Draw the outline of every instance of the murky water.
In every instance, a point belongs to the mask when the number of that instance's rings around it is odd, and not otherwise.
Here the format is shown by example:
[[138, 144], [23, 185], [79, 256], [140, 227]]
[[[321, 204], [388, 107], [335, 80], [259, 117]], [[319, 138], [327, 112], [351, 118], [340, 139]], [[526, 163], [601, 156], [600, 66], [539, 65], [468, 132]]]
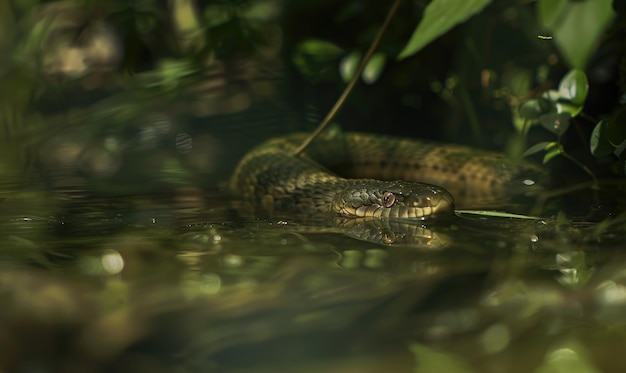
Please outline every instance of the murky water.
[[[623, 252], [626, 222], [623, 180], [603, 189], [529, 201], [506, 212], [537, 215], [539, 219], [461, 214], [435, 220], [406, 221], [321, 219], [314, 221], [291, 216], [266, 216], [247, 205], [230, 200], [222, 186], [240, 157], [265, 138], [310, 129], [322, 120], [343, 88], [346, 62], [358, 61], [388, 11], [386, 2], [278, 1], [63, 1], [0, 1], [0, 95], [0, 372], [419, 372], [476, 373], [622, 372], [626, 363], [626, 256]], [[568, 91], [567, 99], [554, 105], [580, 107], [587, 84], [559, 84], [568, 67], [557, 38], [540, 28], [534, 1], [496, 2], [423, 50], [415, 59], [397, 60], [429, 1], [405, 2], [377, 51], [376, 83], [359, 84], [336, 119], [343, 129], [456, 141], [521, 154], [527, 147], [545, 142], [548, 160], [562, 147], [587, 165], [588, 134], [599, 119], [619, 118], [618, 65], [621, 55], [620, 27], [610, 32], [598, 52], [589, 51], [589, 103], [569, 131], [560, 110], [548, 134], [536, 125], [531, 131], [518, 115], [521, 104], [540, 95]], [[574, 165], [571, 169], [554, 166], [564, 176], [560, 187], [589, 176]], [[608, 151], [597, 163], [624, 169]], [[604, 145], [618, 156], [623, 149], [613, 137]], [[528, 133], [525, 141], [511, 132]], [[568, 22], [588, 26], [599, 22]]]
[[621, 224], [599, 230], [598, 225], [554, 219], [533, 220], [467, 215], [422, 222], [340, 221], [323, 225], [286, 218], [259, 219], [244, 209], [236, 209], [220, 190], [203, 192], [185, 188], [171, 194], [77, 199], [64, 202], [39, 192], [16, 192], [4, 202], [1, 225], [0, 280], [0, 344], [13, 347], [0, 352], [2, 370], [27, 372], [108, 370], [133, 371], [300, 371], [357, 372], [398, 371], [497, 372], [562, 371], [618, 371], [624, 362], [621, 351], [626, 313], [626, 267]]

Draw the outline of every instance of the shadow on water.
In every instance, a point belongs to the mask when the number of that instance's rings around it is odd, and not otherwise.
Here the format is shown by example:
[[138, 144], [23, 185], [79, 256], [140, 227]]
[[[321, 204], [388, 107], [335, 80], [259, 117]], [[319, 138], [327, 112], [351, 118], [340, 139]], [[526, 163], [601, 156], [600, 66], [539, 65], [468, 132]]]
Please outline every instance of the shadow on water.
[[[538, 367], [549, 370], [552, 364], [621, 364], [616, 344], [596, 341], [620, 341], [624, 320], [626, 268], [620, 260], [621, 232], [599, 231], [590, 223], [566, 223], [553, 219], [528, 220], [461, 215], [433, 221], [403, 222], [335, 219], [334, 224], [274, 218], [264, 219], [250, 218], [247, 211], [233, 208], [222, 192], [213, 190], [199, 198], [193, 192], [79, 200], [45, 207], [42, 195], [20, 192], [3, 208], [1, 229], [4, 245], [0, 262], [0, 295], [4, 305], [0, 312], [0, 340], [11, 341], [12, 350], [0, 352], [1, 365], [12, 371], [36, 371], [42, 366], [61, 371], [104, 369], [180, 371], [308, 371], [423, 371], [493, 371], [526, 372]], [[615, 371], [615, 365], [601, 366]]]

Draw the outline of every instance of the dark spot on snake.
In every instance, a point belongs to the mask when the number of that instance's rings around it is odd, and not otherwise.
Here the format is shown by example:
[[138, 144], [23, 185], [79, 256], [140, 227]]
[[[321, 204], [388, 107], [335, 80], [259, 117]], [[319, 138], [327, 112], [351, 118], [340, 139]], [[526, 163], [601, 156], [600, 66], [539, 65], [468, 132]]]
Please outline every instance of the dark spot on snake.
[[388, 163], [386, 159], [385, 161], [384, 159], [380, 161], [380, 166], [384, 168], [385, 167], [389, 164]]
[[432, 169], [436, 171], [438, 171], [440, 167], [438, 167], [440, 166], [436, 164], [432, 166]]

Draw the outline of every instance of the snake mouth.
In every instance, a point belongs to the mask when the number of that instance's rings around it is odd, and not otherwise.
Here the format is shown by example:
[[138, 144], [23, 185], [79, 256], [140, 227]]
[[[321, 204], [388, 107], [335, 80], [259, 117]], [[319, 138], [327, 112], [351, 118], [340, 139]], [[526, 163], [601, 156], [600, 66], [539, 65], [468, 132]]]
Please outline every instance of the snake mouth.
[[444, 213], [451, 213], [454, 209], [453, 197], [443, 188], [429, 184], [410, 182], [374, 182], [370, 181], [359, 186], [345, 189], [335, 196], [332, 208], [333, 212], [343, 217], [373, 217], [399, 219], [423, 219]]

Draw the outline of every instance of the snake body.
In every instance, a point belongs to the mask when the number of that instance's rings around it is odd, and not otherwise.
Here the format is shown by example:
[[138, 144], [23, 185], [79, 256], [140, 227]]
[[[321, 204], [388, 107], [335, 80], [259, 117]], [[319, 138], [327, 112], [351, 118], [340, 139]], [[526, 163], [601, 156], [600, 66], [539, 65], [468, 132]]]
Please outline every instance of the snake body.
[[299, 156], [292, 156], [293, 151], [307, 137], [304, 132], [271, 139], [253, 149], [242, 158], [231, 177], [229, 188], [235, 195], [259, 203], [268, 211], [290, 211], [302, 214], [332, 214], [347, 217], [421, 218], [448, 213], [454, 210], [454, 200], [448, 190], [452, 191], [463, 206], [474, 207], [513, 195], [520, 194], [545, 182], [546, 173], [539, 167], [527, 162], [515, 163], [502, 154], [456, 145], [441, 144], [388, 136], [360, 133], [345, 133], [325, 135], [315, 141]]

